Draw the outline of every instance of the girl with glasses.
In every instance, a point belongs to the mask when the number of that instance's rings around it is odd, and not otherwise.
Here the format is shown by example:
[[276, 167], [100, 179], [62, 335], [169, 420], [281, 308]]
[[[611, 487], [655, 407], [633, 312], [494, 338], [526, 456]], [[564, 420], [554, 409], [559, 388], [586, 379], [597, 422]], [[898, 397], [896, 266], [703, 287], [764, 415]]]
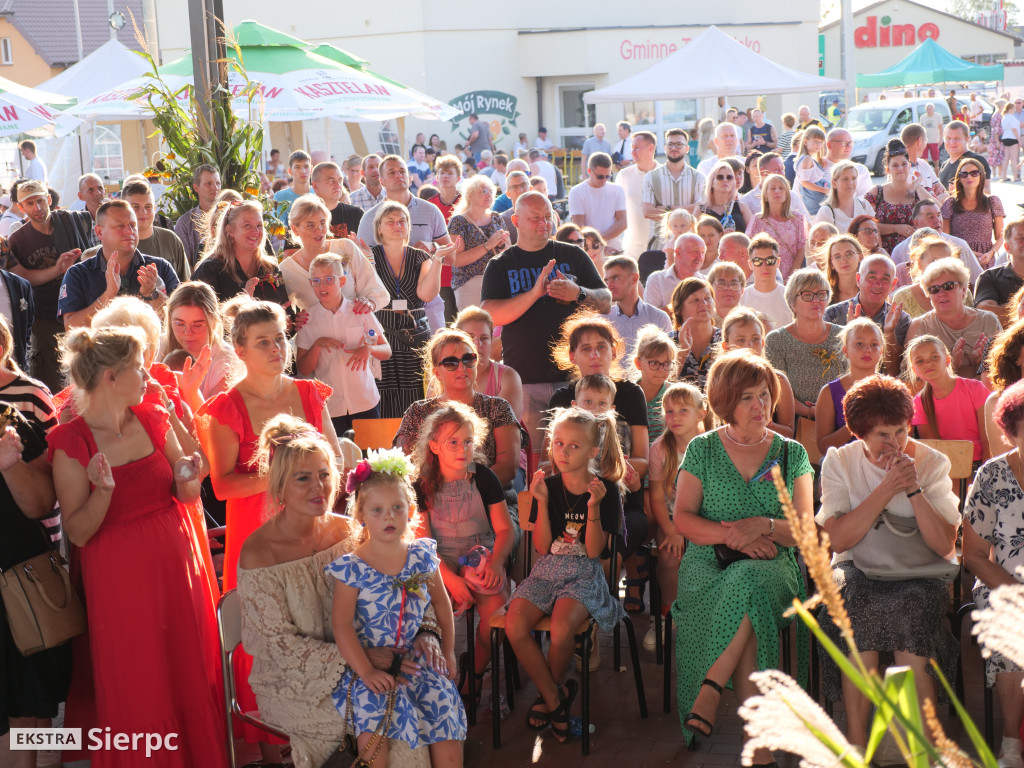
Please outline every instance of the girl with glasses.
[[675, 373], [677, 348], [668, 334], [653, 325], [646, 325], [638, 332], [635, 344], [633, 363], [639, 374], [637, 383], [643, 392], [647, 404], [648, 424], [648, 440], [653, 443], [664, 431], [665, 427], [661, 409], [661, 400]]
[[744, 232], [752, 217], [751, 211], [746, 204], [738, 200], [738, 192], [737, 173], [729, 162], [723, 160], [716, 163], [710, 171], [707, 180], [704, 201], [690, 208], [691, 213], [696, 217], [705, 214], [717, 219], [722, 225], [724, 232]]
[[984, 167], [976, 160], [967, 157], [959, 163], [953, 195], [944, 202], [941, 209], [942, 217], [942, 231], [965, 240], [976, 255], [981, 266], [986, 269], [993, 265], [995, 255], [1003, 245], [1003, 231], [1004, 211], [1000, 196], [988, 196], [983, 189], [986, 179]]
[[[460, 657], [460, 688], [468, 706], [475, 707], [480, 694], [483, 675], [490, 658], [490, 617], [508, 601], [510, 584], [505, 570], [516, 538], [500, 480], [485, 464], [481, 448], [488, 431], [487, 423], [465, 404], [449, 400], [426, 419], [412, 455], [417, 477], [413, 485], [420, 513], [417, 537], [436, 539], [440, 574], [458, 614], [474, 605], [479, 615], [473, 669], [468, 669], [468, 653]], [[459, 561], [479, 545], [491, 551], [490, 559], [477, 568]]]
[[921, 279], [921, 285], [929, 296], [932, 309], [911, 321], [906, 337], [907, 346], [917, 336], [928, 334], [938, 337], [950, 352], [955, 373], [964, 378], [979, 379], [981, 365], [991, 341], [1003, 331], [1000, 321], [994, 313], [965, 306], [964, 300], [969, 280], [969, 272], [957, 258], [944, 258], [929, 264]]

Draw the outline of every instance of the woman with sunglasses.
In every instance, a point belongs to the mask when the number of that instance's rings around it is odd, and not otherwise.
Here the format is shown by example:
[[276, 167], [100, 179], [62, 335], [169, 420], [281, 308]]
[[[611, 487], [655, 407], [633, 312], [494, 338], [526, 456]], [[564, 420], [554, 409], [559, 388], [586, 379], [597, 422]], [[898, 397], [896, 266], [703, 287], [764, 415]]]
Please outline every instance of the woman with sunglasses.
[[912, 223], [914, 206], [919, 200], [932, 198], [924, 183], [921, 175], [913, 171], [906, 146], [898, 139], [890, 139], [885, 152], [884, 161], [888, 182], [877, 186], [865, 196], [866, 201], [873, 206], [885, 253], [890, 254], [895, 246], [914, 233], [916, 228]]
[[865, 255], [873, 253], [886, 253], [882, 246], [881, 233], [878, 220], [870, 215], [862, 215], [854, 218], [851, 222], [847, 232], [857, 238], [864, 250]]
[[920, 281], [931, 302], [931, 310], [912, 320], [906, 335], [906, 345], [917, 336], [929, 334], [939, 338], [950, 352], [954, 373], [961, 378], [980, 379], [980, 368], [992, 340], [1002, 332], [1000, 321], [994, 313], [966, 306], [964, 301], [970, 278], [969, 272], [959, 259], [951, 257], [934, 261], [925, 269]]
[[584, 238], [583, 248], [591, 259], [598, 271], [602, 272], [604, 262], [606, 258], [605, 247], [606, 249], [606, 241], [599, 231], [591, 227], [584, 227], [581, 231]]
[[765, 353], [773, 367], [783, 372], [789, 378], [794, 394], [796, 415], [811, 419], [815, 419], [815, 405], [821, 387], [842, 374], [844, 366], [840, 336], [841, 327], [824, 321], [824, 313], [832, 291], [824, 274], [814, 268], [805, 268], [792, 273], [786, 287], [786, 300], [794, 316], [794, 322], [769, 332], [765, 340]]
[[807, 239], [807, 222], [801, 214], [793, 210], [791, 206], [792, 200], [790, 188], [784, 177], [777, 174], [771, 174], [764, 179], [762, 187], [762, 210], [750, 222], [745, 233], [752, 238], [761, 232], [766, 233], [779, 245], [780, 273], [785, 281], [794, 270], [803, 266]]
[[289, 227], [293, 237], [301, 247], [280, 262], [280, 270], [283, 275], [289, 298], [296, 310], [306, 310], [319, 304], [316, 292], [309, 282], [310, 265], [316, 256], [328, 252], [340, 256], [345, 266], [342, 294], [352, 304], [355, 314], [366, 314], [387, 306], [389, 299], [387, 291], [364, 254], [351, 238], [329, 238], [331, 215], [325, 204], [314, 194], [306, 194], [293, 201], [289, 214]]
[[942, 231], [965, 240], [976, 255], [981, 266], [986, 269], [993, 265], [995, 255], [1003, 245], [1003, 231], [1004, 211], [1000, 196], [990, 196], [984, 193], [985, 173], [982, 163], [972, 158], [965, 158], [959, 163], [953, 195], [944, 202], [941, 209], [942, 219]]
[[555, 241], [573, 244], [583, 248], [584, 244], [584, 240], [581, 228], [577, 225], [571, 222], [567, 222], [557, 228], [554, 237]]
[[690, 211], [698, 220], [701, 215], [708, 215], [718, 220], [722, 225], [724, 232], [744, 232], [752, 217], [751, 212], [747, 205], [737, 199], [737, 174], [730, 163], [724, 160], [716, 163], [708, 175], [705, 192], [705, 201], [693, 206]]
[[471, 338], [463, 331], [449, 328], [439, 332], [428, 342], [422, 353], [422, 364], [430, 380], [428, 391], [439, 392], [437, 396], [415, 402], [405, 411], [395, 439], [395, 445], [408, 453], [414, 448], [426, 418], [448, 401], [458, 401], [470, 407], [489, 424], [490, 430], [482, 446], [483, 454], [489, 467], [503, 484], [511, 509], [515, 506], [515, 493], [511, 491], [511, 485], [519, 466], [522, 437], [517, 419], [509, 403], [503, 398], [486, 395], [476, 389], [476, 368], [479, 358]]

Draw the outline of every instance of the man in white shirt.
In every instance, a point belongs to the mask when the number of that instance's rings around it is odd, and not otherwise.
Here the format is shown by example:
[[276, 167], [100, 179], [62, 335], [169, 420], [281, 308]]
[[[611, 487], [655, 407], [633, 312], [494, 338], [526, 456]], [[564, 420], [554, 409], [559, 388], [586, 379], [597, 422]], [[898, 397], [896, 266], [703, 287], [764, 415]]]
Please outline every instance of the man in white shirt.
[[24, 140], [18, 145], [22, 155], [27, 162], [27, 164], [24, 175], [27, 179], [41, 181], [45, 183], [48, 181], [46, 164], [36, 155], [36, 144], [31, 140]]
[[645, 325], [652, 324], [667, 332], [672, 330], [671, 319], [666, 312], [643, 301], [639, 295], [639, 268], [634, 260], [626, 256], [616, 256], [607, 260], [603, 266], [604, 280], [611, 294], [612, 304], [608, 317], [625, 342], [625, 348], [619, 364], [627, 371], [633, 367], [630, 362], [639, 330]]
[[[757, 214], [761, 213], [762, 203], [761, 197], [764, 180], [770, 175], [775, 174], [785, 178], [785, 162], [776, 152], [769, 152], [758, 158], [758, 168], [760, 176], [760, 183], [749, 192], [743, 195], [739, 200], [748, 206], [752, 213]], [[811, 219], [801, 195], [791, 191], [791, 210], [801, 214], [807, 221]]]
[[[922, 124], [910, 123], [902, 129], [900, 137], [907, 149], [911, 166], [919, 173], [922, 180], [922, 184], [927, 190], [940, 204], [951, 195], [941, 184], [931, 163], [926, 159], [929, 136], [926, 129]], [[932, 104], [927, 105], [933, 108]]]
[[568, 196], [568, 208], [572, 222], [581, 228], [585, 226], [592, 227], [600, 232], [606, 243], [606, 253], [614, 255], [622, 252], [622, 235], [627, 226], [625, 190], [616, 184], [609, 184], [612, 170], [612, 162], [610, 156], [603, 152], [596, 152], [590, 156], [588, 167], [588, 178], [571, 189]]
[[931, 158], [933, 169], [937, 174], [940, 160], [940, 145], [942, 141], [942, 134], [943, 124], [942, 117], [936, 113], [934, 103], [927, 103], [925, 115], [920, 116], [920, 123], [926, 131], [925, 148], [922, 153], [925, 160]]
[[741, 132], [738, 126], [730, 122], [717, 124], [713, 142], [716, 155], [701, 161], [696, 170], [706, 177], [718, 162], [729, 159], [739, 159], [742, 163], [744, 158], [738, 156], [738, 149], [742, 147]]
[[632, 162], [619, 172], [615, 183], [625, 191], [627, 228], [623, 236], [623, 251], [628, 256], [636, 260], [646, 250], [651, 234], [651, 221], [659, 221], [662, 215], [659, 210], [649, 217], [645, 216], [642, 195], [646, 175], [658, 167], [655, 157], [657, 142], [656, 136], [652, 132], [640, 131], [632, 134], [630, 149]]
[[[843, 160], [850, 160], [854, 144], [852, 136], [849, 131], [843, 128], [833, 128], [826, 136], [826, 144], [828, 167], [830, 168], [835, 164]], [[855, 195], [862, 198], [873, 186], [870, 173], [866, 166], [860, 163], [855, 163], [858, 173], [858, 182]], [[802, 197], [800, 194], [794, 197]]]
[[761, 313], [768, 319], [771, 331], [788, 324], [793, 321], [793, 314], [785, 298], [785, 287], [776, 280], [779, 264], [779, 244], [766, 233], [762, 232], [752, 239], [748, 247], [748, 260], [754, 282], [744, 290], [739, 303]]
[[632, 129], [629, 123], [625, 121], [621, 121], [617, 125], [618, 142], [612, 147], [612, 158], [617, 170], [621, 170], [631, 164], [631, 147], [632, 149], [631, 137]]
[[530, 169], [532, 177], [539, 177], [545, 180], [549, 194], [554, 194], [557, 189], [557, 174], [553, 165], [547, 160], [548, 156], [544, 150], [536, 149], [530, 151], [529, 156]]
[[650, 275], [645, 286], [645, 296], [648, 304], [664, 310], [669, 306], [674, 288], [686, 278], [695, 276], [703, 263], [706, 250], [706, 243], [696, 233], [684, 233], [677, 238], [674, 245], [675, 259], [673, 265]]
[[546, 127], [541, 126], [538, 131], [538, 135], [533, 148], [540, 150], [546, 150], [553, 149], [555, 145], [548, 137], [548, 132]]

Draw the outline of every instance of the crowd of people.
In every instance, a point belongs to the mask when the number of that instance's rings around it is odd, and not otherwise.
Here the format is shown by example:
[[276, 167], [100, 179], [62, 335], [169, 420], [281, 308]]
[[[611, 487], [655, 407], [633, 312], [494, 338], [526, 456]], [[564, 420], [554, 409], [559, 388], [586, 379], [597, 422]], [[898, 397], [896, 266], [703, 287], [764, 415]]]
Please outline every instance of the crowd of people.
[[[225, 744], [215, 607], [222, 590], [240, 592], [244, 651], [234, 659], [239, 700], [288, 734], [293, 765], [317, 768], [352, 734], [362, 759], [392, 765], [461, 766], [467, 707], [476, 708], [490, 657], [489, 617], [505, 607], [507, 638], [538, 692], [527, 725], [565, 742], [583, 656], [572, 638], [589, 615], [597, 638], [627, 614], [673, 614], [678, 701], [684, 738], [711, 737], [724, 686], [752, 696], [748, 673], [777, 666], [786, 606], [805, 593], [795, 543], [769, 475], [779, 467], [799, 515], [814, 518], [831, 537], [836, 578], [868, 662], [910, 664], [922, 699], [938, 700], [926, 659], [952, 670], [958, 653], [944, 620], [949, 584], [922, 569], [880, 582], [863, 555], [881, 519], [916, 530], [927, 557], [949, 562], [963, 515], [963, 549], [979, 606], [1018, 566], [1024, 406], [1024, 218], [1006, 218], [986, 159], [968, 149], [970, 126], [955, 119], [942, 129], [948, 160], [936, 171], [926, 158], [930, 132], [912, 123], [887, 145], [881, 182], [852, 160], [851, 133], [819, 124], [805, 106], [773, 127], [761, 111], [723, 108], [722, 119], [658, 135], [620, 123], [613, 146], [601, 124], [583, 147], [582, 181], [567, 191], [544, 128], [533, 143], [522, 133], [511, 157], [495, 150], [488, 126], [472, 115], [470, 139], [450, 154], [437, 136], [418, 135], [408, 157], [372, 154], [338, 163], [300, 149], [267, 165], [286, 237], [272, 241], [262, 203], [223, 186], [216, 166], [194, 168], [195, 207], [171, 222], [159, 213], [157, 189], [135, 174], [110, 198], [92, 174], [81, 177], [79, 212], [59, 208], [43, 180], [21, 178], [9, 191], [14, 216], [0, 242], [0, 395], [7, 419], [0, 440], [0, 572], [61, 540], [88, 611], [88, 631], [68, 644], [24, 658], [3, 628], [0, 704], [13, 728], [45, 723], [66, 700], [65, 727], [180, 733], [183, 747], [166, 765], [223, 765]], [[1005, 712], [1001, 766], [1021, 767], [1022, 671], [997, 655], [985, 667]], [[963, 511], [949, 486], [949, 460], [914, 437], [971, 441], [976, 478]], [[867, 743], [868, 702], [826, 664], [825, 695], [846, 698], [848, 739]], [[364, 419], [394, 419], [394, 447], [362, 457], [349, 432]], [[480, 620], [472, 654], [455, 659], [455, 620], [472, 604]], [[522, 521], [530, 519], [538, 559], [514, 589], [508, 573], [523, 557]], [[239, 735], [260, 747], [263, 766], [281, 765], [283, 743], [246, 726]], [[222, 565], [211, 558], [206, 518], [227, 526]], [[816, 468], [796, 436], [803, 419], [824, 458]], [[551, 642], [544, 652], [530, 632], [542, 616], [551, 616]], [[661, 605], [647, 604], [645, 588], [653, 567], [661, 585]], [[11, 766], [34, 766], [35, 753], [11, 752]], [[806, 670], [808, 638], [798, 632], [797, 655]], [[113, 751], [93, 764], [129, 765]], [[560, 222], [551, 201], [565, 199], [568, 220]], [[642, 644], [655, 649], [653, 623]]]

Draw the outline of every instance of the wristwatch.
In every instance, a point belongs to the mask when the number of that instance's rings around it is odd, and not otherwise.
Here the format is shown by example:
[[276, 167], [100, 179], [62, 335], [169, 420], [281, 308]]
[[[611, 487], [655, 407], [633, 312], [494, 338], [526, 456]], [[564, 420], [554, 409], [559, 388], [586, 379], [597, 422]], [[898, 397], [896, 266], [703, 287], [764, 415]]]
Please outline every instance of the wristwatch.
[[576, 300], [577, 303], [581, 304], [585, 303], [588, 297], [588, 294], [585, 288], [579, 285], [579, 293]]
[[140, 295], [140, 298], [145, 301], [153, 301], [157, 299], [160, 295], [158, 291], [154, 289], [154, 291], [148, 295]]

